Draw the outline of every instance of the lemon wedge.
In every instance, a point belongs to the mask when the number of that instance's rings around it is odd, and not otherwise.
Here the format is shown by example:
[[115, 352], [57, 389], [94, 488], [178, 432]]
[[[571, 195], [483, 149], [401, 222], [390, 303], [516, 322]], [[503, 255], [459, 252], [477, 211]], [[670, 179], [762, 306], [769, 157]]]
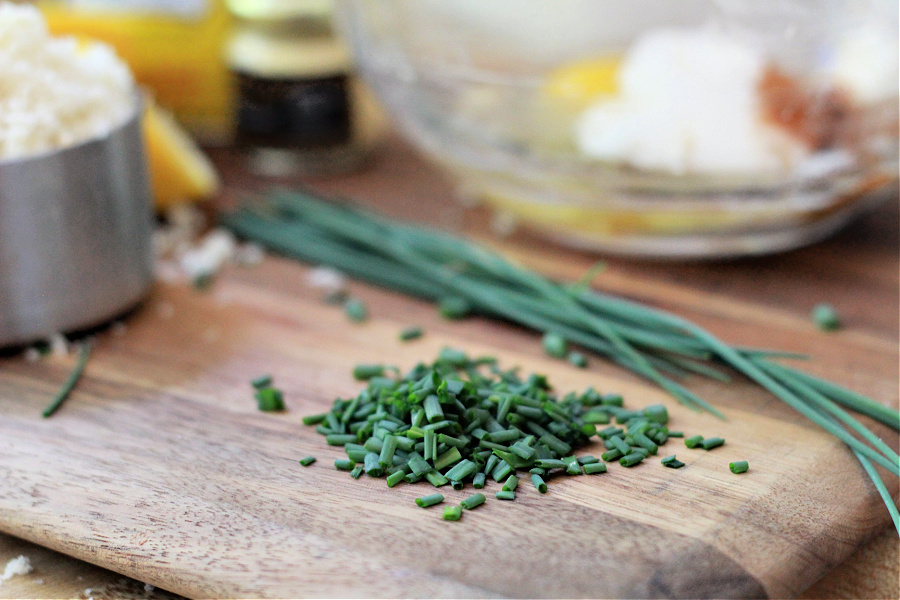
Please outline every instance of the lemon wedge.
[[175, 204], [207, 198], [215, 193], [220, 184], [217, 172], [209, 159], [196, 144], [190, 136], [177, 122], [173, 116], [148, 100], [148, 105], [143, 118], [143, 128], [156, 206], [157, 210], [162, 210]]

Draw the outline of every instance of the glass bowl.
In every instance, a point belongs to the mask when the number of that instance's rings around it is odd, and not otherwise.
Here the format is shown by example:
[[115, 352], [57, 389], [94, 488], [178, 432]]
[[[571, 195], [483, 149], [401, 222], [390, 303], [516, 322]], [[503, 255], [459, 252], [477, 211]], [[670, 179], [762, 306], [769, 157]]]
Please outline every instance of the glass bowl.
[[396, 0], [392, 2], [342, 0], [338, 11], [363, 73], [407, 137], [454, 175], [463, 196], [485, 201], [502, 215], [525, 223], [566, 244], [623, 254], [659, 257], [723, 257], [769, 253], [807, 244], [831, 233], [876, 202], [896, 194], [898, 170], [898, 58], [897, 3], [869, 0], [776, 1], [772, 0], [528, 0]]

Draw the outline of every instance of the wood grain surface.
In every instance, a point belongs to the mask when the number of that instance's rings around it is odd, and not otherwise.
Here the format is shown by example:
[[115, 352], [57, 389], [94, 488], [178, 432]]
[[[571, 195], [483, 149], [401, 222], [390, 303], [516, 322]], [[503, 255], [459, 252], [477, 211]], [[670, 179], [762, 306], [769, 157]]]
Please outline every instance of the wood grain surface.
[[[728, 423], [686, 411], [652, 388], [595, 359], [586, 372], [544, 358], [536, 336], [508, 325], [476, 319], [460, 323], [441, 322], [430, 305], [357, 284], [353, 290], [370, 304], [373, 321], [355, 327], [306, 285], [302, 266], [273, 258], [257, 269], [229, 269], [209, 294], [178, 285], [161, 286], [129, 320], [126, 336], [102, 333], [84, 380], [59, 416], [42, 422], [38, 412], [66, 374], [70, 362], [59, 358], [32, 365], [15, 356], [0, 360], [0, 530], [187, 596], [679, 596], [796, 596], [885, 527], [887, 514], [847, 450], [748, 384], [695, 383], [691, 387], [727, 410]], [[556, 481], [546, 497], [526, 488], [514, 504], [492, 502], [453, 524], [411, 503], [423, 487], [385, 488], [383, 480], [352, 480], [328, 466], [340, 454], [299, 423], [300, 417], [358, 389], [348, 373], [354, 363], [390, 359], [403, 366], [432, 355], [444, 344], [496, 354], [506, 362], [547, 372], [562, 391], [593, 385], [625, 392], [631, 404], [667, 403], [675, 427], [728, 438], [728, 445], [710, 453], [677, 449], [689, 467], [676, 472], [651, 463], [630, 471], [613, 467], [607, 475]], [[613, 260], [596, 285], [678, 311], [735, 343], [771, 346], [814, 354], [810, 369], [897, 406], [897, 301], [896, 206], [881, 217], [818, 247], [774, 258], [683, 266]], [[314, 182], [319, 188], [365, 198], [387, 213], [449, 224], [484, 238], [484, 213], [455, 208], [445, 183], [401, 146], [392, 148], [375, 171], [352, 178]], [[595, 257], [548, 246], [527, 233], [491, 243], [535, 267], [562, 278], [576, 278]], [[269, 416], [257, 412], [246, 381], [260, 372], [271, 371], [288, 396], [289, 413]], [[808, 307], [823, 298], [836, 304], [849, 321], [847, 330], [830, 336], [819, 332], [808, 322]], [[255, 186], [227, 155], [221, 156], [232, 190]], [[400, 327], [413, 323], [425, 325], [427, 338], [408, 346], [395, 340]], [[750, 459], [752, 472], [738, 478], [726, 469], [734, 458]], [[306, 453], [320, 456], [315, 466], [302, 470], [295, 461]], [[859, 597], [883, 597], [884, 587], [860, 591]], [[468, 492], [446, 493], [452, 501]]]

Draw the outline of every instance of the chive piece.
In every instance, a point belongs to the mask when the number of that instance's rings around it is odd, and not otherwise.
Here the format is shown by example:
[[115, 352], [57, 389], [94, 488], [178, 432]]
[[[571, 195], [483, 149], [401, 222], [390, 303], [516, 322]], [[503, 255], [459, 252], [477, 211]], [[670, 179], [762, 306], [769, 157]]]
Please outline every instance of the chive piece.
[[562, 468], [564, 469], [568, 467], [568, 463], [564, 461], [557, 459], [539, 459], [535, 461], [535, 466], [541, 468], [545, 469]]
[[309, 466], [316, 462], [316, 457], [312, 456], [307, 456], [301, 459], [300, 459], [299, 463], [304, 467]]
[[434, 459], [434, 467], [439, 470], [441, 470], [463, 459], [457, 447], [451, 447], [451, 448]]
[[347, 457], [355, 462], [361, 463], [364, 462], [366, 454], [369, 452], [364, 446], [360, 446], [357, 444], [348, 444], [344, 446]]
[[256, 389], [260, 389], [265, 387], [269, 387], [273, 381], [273, 377], [269, 374], [265, 374], [259, 376], [250, 381], [252, 387]]
[[492, 474], [493, 479], [498, 482], [504, 479], [513, 472], [513, 469], [506, 461], [500, 460], [498, 464], [495, 468]]
[[393, 459], [397, 448], [397, 441], [394, 435], [387, 435], [384, 440], [381, 452], [380, 453], [378, 462], [381, 467], [386, 468], [390, 467], [393, 463]]
[[658, 404], [656, 405], [652, 405], [644, 408], [643, 413], [649, 420], [665, 426], [669, 422], [669, 417], [667, 409], [664, 405]]
[[399, 470], [387, 476], [386, 481], [388, 487], [393, 487], [405, 479], [406, 474], [403, 470]]
[[572, 448], [570, 445], [564, 442], [549, 432], [542, 435], [538, 440], [543, 443], [559, 455], [568, 455]]
[[325, 421], [327, 415], [323, 413], [324, 414], [320, 414], [304, 416], [302, 419], [303, 424], [308, 426], [317, 425]]
[[353, 434], [330, 434], [326, 436], [326, 444], [333, 446], [343, 446], [349, 443], [354, 443], [358, 441], [357, 435]]
[[258, 405], [258, 410], [265, 412], [279, 412], [285, 409], [282, 392], [275, 388], [269, 387], [265, 387], [258, 390], [255, 395]]
[[645, 457], [642, 453], [633, 453], [626, 455], [619, 459], [620, 464], [625, 467], [631, 467], [636, 465], [643, 461]]
[[681, 431], [667, 431], [667, 436], [670, 438], [683, 438], [685, 434]]
[[422, 508], [426, 508], [444, 502], [444, 496], [438, 492], [434, 494], [428, 495], [421, 497], [415, 499], [415, 503]]
[[647, 450], [652, 454], [656, 454], [658, 450], [658, 445], [643, 433], [637, 433], [633, 435], [634, 443], [638, 446]]
[[452, 481], [461, 481], [473, 474], [474, 474], [477, 469], [477, 465], [473, 462], [467, 459], [463, 459], [443, 475]]
[[364, 462], [365, 473], [370, 476], [375, 477], [381, 477], [384, 473], [384, 469], [378, 464], [379, 454], [369, 452], [365, 457]]
[[402, 330], [399, 335], [399, 339], [402, 341], [410, 341], [421, 338], [424, 334], [423, 328], [416, 326], [411, 326]]
[[477, 489], [483, 489], [485, 485], [486, 475], [482, 472], [475, 474], [473, 481], [473, 487]]
[[517, 429], [511, 428], [509, 429], [503, 430], [489, 434], [489, 441], [496, 443], [513, 441], [519, 439], [521, 432]]
[[684, 440], [685, 446], [690, 449], [698, 448], [702, 444], [704, 440], [703, 436], [699, 435], [695, 435]]
[[601, 398], [601, 402], [600, 402], [602, 406], [610, 406], [621, 407], [624, 405], [624, 401], [623, 397], [619, 394], [604, 394]]
[[432, 394], [426, 397], [424, 402], [424, 406], [426, 417], [429, 423], [436, 423], [444, 419], [444, 414], [440, 404], [438, 396]]
[[832, 305], [825, 303], [819, 303], [811, 310], [811, 317], [820, 330], [825, 331], [833, 331], [841, 328], [841, 320], [837, 312]]
[[661, 462], [663, 465], [669, 468], [677, 469], [685, 466], [685, 463], [677, 459], [675, 454], [662, 458]]
[[577, 352], [570, 352], [567, 358], [568, 362], [575, 366], [579, 368], [587, 368], [587, 359], [583, 353]]
[[605, 452], [601, 454], [601, 458], [603, 461], [610, 462], [619, 459], [625, 455], [618, 449], [613, 449]]
[[435, 469], [433, 469], [424, 474], [424, 477], [435, 487], [439, 487], [450, 483], [450, 480], [443, 475]]
[[614, 449], [619, 451], [623, 455], [630, 453], [630, 448], [628, 444], [621, 438], [617, 436], [613, 436], [604, 441], [607, 449], [612, 450]]
[[583, 473], [582, 466], [576, 461], [570, 462], [565, 472], [569, 475], [582, 475]]
[[425, 460], [430, 460], [434, 461], [436, 457], [437, 441], [437, 435], [434, 430], [426, 430], [423, 441], [424, 447], [423, 455]]
[[515, 491], [500, 491], [495, 494], [495, 497], [499, 500], [506, 500], [511, 501], [515, 499]]
[[602, 462], [596, 462], [583, 465], [584, 473], [589, 475], [607, 472], [607, 465]]
[[547, 486], [543, 478], [538, 474], [531, 474], [531, 480], [536, 489], [542, 494], [547, 492]]
[[590, 455], [585, 455], [587, 456], [578, 457], [577, 461], [582, 465], [593, 464], [601, 461], [595, 457]]
[[378, 364], [359, 364], [354, 367], [352, 374], [354, 378], [361, 381], [369, 380], [375, 377], [380, 377], [384, 375], [385, 371], [385, 366]]
[[355, 479], [359, 479], [364, 472], [364, 466], [362, 465], [357, 465], [351, 470], [350, 475]]
[[717, 447], [722, 446], [725, 442], [724, 438], [715, 437], [704, 440], [700, 445], [704, 450], [710, 450]]
[[356, 465], [353, 461], [346, 459], [338, 459], [334, 461], [334, 465], [337, 470], [348, 471], [352, 470]]
[[582, 418], [582, 421], [587, 424], [609, 424], [610, 421], [609, 414], [603, 411], [590, 411], [584, 414]]
[[557, 358], [563, 358], [566, 356], [568, 343], [560, 334], [553, 332], [546, 332], [542, 339], [542, 345], [545, 352], [550, 356]]
[[472, 510], [481, 505], [486, 501], [485, 495], [481, 493], [476, 493], [461, 501], [460, 506], [467, 510]]
[[443, 520], [450, 521], [460, 521], [462, 514], [462, 510], [461, 506], [445, 506], [443, 513]]
[[365, 305], [358, 299], [354, 298], [348, 298], [344, 304], [344, 309], [345, 313], [350, 320], [354, 322], [365, 322], [368, 318], [368, 312]]
[[446, 319], [451, 320], [463, 319], [471, 314], [473, 308], [470, 302], [464, 298], [457, 296], [444, 297], [439, 302], [438, 307], [440, 315]]
[[518, 485], [519, 481], [518, 477], [513, 474], [508, 477], [502, 487], [502, 491], [515, 491]]
[[732, 473], [739, 474], [747, 472], [749, 468], [749, 465], [747, 461], [738, 461], [729, 463], [729, 467]]

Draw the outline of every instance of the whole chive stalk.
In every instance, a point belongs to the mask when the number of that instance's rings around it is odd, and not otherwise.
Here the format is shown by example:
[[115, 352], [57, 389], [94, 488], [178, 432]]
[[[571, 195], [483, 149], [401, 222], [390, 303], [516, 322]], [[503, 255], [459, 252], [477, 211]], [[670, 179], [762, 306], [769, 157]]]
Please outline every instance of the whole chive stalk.
[[299, 460], [300, 464], [305, 467], [309, 466], [316, 462], [316, 457], [312, 456], [307, 456]]
[[467, 510], [472, 510], [477, 507], [481, 505], [486, 501], [486, 497], [481, 493], [475, 493], [462, 501], [460, 504], [461, 507]]
[[400, 341], [410, 341], [415, 340], [420, 338], [424, 335], [424, 331], [421, 327], [415, 326], [412, 326], [405, 328], [400, 332], [399, 337]]
[[434, 494], [428, 495], [421, 497], [415, 499], [415, 503], [420, 507], [425, 508], [444, 502], [444, 496], [438, 492]]
[[748, 461], [737, 461], [735, 462], [729, 462], [729, 468], [732, 473], [739, 474], [747, 472], [749, 470], [749, 466]]
[[675, 457], [677, 456], [673, 454], [662, 459], [661, 462], [663, 465], [669, 468], [677, 469], [686, 465]]

